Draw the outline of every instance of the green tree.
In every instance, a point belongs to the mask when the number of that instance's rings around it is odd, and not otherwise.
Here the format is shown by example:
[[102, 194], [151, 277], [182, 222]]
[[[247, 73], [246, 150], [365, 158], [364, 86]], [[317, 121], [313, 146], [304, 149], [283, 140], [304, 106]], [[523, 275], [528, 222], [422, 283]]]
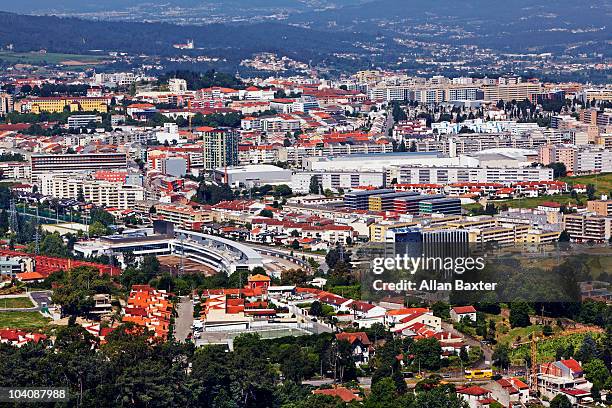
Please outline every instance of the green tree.
[[569, 234], [566, 230], [563, 230], [560, 234], [558, 240], [560, 242], [570, 242], [571, 238]]
[[288, 197], [292, 195], [293, 194], [292, 190], [289, 186], [282, 184], [284, 185], [278, 185], [274, 187], [273, 194], [277, 197]]
[[8, 213], [4, 209], [0, 211], [0, 235], [3, 235], [7, 233], [9, 229], [9, 220]]
[[281, 371], [285, 379], [299, 384], [306, 378], [310, 378], [316, 371], [318, 360], [318, 355], [311, 353], [309, 353], [307, 349], [303, 348], [296, 344], [290, 345], [281, 345], [279, 354]]
[[585, 374], [585, 378], [589, 381], [595, 385], [600, 389], [603, 389], [610, 378], [610, 372], [603, 361], [599, 359], [593, 359], [583, 365], [583, 369]]
[[109, 234], [109, 228], [107, 227], [99, 221], [94, 221], [89, 227], [89, 235], [96, 237], [107, 235]]
[[412, 405], [408, 405], [409, 408], [419, 408], [423, 407], [432, 408], [469, 408], [469, 405], [460, 397], [455, 392], [454, 387], [440, 386], [429, 391], [418, 393]]
[[114, 223], [114, 219], [113, 215], [106, 211], [98, 208], [95, 208], [90, 211], [90, 225], [96, 222], [100, 222], [102, 224], [107, 227]]
[[438, 301], [431, 306], [432, 311], [434, 315], [443, 319], [449, 319], [450, 317], [450, 305], [444, 302], [440, 301]]
[[596, 189], [594, 185], [592, 184], [588, 184], [586, 189], [586, 193], [589, 200], [593, 200], [595, 197]]
[[264, 209], [260, 211], [258, 215], [262, 217], [269, 218], [273, 218], [274, 216], [273, 212], [271, 210], [267, 209]]
[[572, 408], [572, 405], [568, 397], [563, 394], [558, 394], [551, 400], [550, 404], [550, 408]]
[[295, 238], [292, 242], [291, 247], [292, 249], [297, 250], [300, 248], [300, 244], [298, 240], [296, 239]]
[[320, 194], [320, 185], [317, 176], [312, 176], [310, 180], [309, 191], [312, 194]]
[[225, 184], [219, 185], [207, 184], [203, 181], [199, 186], [196, 195], [197, 199], [201, 202], [207, 204], [213, 205], [217, 204], [222, 201], [232, 200], [234, 197], [233, 193], [229, 185]]
[[410, 352], [414, 355], [414, 359], [413, 363], [418, 367], [419, 363], [422, 369], [437, 370], [440, 368], [442, 351], [439, 341], [435, 338], [428, 338], [415, 341], [410, 348]]
[[110, 278], [106, 275], [100, 276], [99, 272], [96, 268], [84, 267], [78, 267], [67, 271], [57, 283], [52, 295], [52, 301], [60, 306], [63, 315], [69, 315], [73, 316], [82, 315], [88, 315], [94, 305], [93, 296], [98, 293], [111, 293], [112, 289]]
[[[40, 253], [44, 255], [51, 256], [66, 257], [70, 255], [68, 251], [67, 247], [61, 237], [58, 233], [52, 233], [50, 234], [44, 234], [41, 242], [40, 243]], [[29, 252], [34, 252], [33, 248], [29, 248]], [[31, 243], [30, 242], [29, 246], [31, 247], [35, 244]]]
[[590, 361], [599, 357], [599, 352], [597, 344], [593, 338], [590, 334], [586, 334], [583, 339], [581, 346], [576, 354], [576, 358], [584, 364], [590, 362]]
[[567, 170], [565, 164], [560, 162], [556, 162], [548, 165], [545, 167], [552, 168], [553, 170], [553, 176], [554, 178], [565, 177], [567, 174]]
[[315, 301], [310, 305], [309, 314], [309, 315], [314, 316], [322, 316], [323, 314], [323, 309], [321, 304], [319, 301]]
[[370, 394], [364, 403], [364, 408], [391, 408], [395, 407], [399, 408], [403, 406], [401, 399], [398, 398], [396, 386], [394, 380], [389, 377], [381, 379], [372, 385]]
[[512, 328], [519, 327], [526, 327], [531, 325], [530, 321], [529, 316], [530, 309], [528, 304], [524, 302], [513, 302], [510, 306], [510, 312], [509, 321]]
[[465, 346], [462, 346], [460, 350], [459, 356], [461, 360], [465, 363], [469, 361], [469, 355]]
[[501, 368], [505, 369], [509, 367], [510, 361], [509, 357], [510, 353], [509, 347], [505, 344], [499, 344], [495, 347], [494, 352], [492, 357], [495, 365]]

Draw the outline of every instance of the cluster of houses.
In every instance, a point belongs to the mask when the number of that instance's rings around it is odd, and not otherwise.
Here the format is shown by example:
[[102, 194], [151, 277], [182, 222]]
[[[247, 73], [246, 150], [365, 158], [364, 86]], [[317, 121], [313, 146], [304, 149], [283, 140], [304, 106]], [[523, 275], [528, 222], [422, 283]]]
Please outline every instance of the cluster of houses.
[[[279, 324], [289, 327], [300, 327], [299, 323], [316, 321], [321, 325], [334, 329], [330, 324], [311, 314], [310, 310], [314, 302], [328, 306], [338, 325], [360, 329], [368, 328], [377, 323], [384, 325], [397, 335], [417, 339], [436, 338], [442, 347], [441, 359], [459, 354], [462, 348], [469, 350], [469, 346], [462, 337], [442, 329], [442, 320], [427, 308], [405, 308], [398, 304], [390, 304], [386, 307], [344, 297], [319, 289], [291, 286], [270, 286], [271, 279], [267, 276], [258, 274], [249, 276], [245, 286], [239, 289], [215, 289], [194, 293], [194, 301], [200, 306], [196, 308], [199, 314], [194, 323], [194, 336], [199, 339], [203, 332], [241, 331], [269, 328]], [[359, 364], [368, 362], [372, 344], [364, 332], [338, 333], [338, 340], [346, 340], [352, 344], [356, 363]], [[457, 308], [458, 316], [470, 318], [472, 309], [465, 310]]]
[[[551, 400], [560, 394], [567, 397], [573, 407], [594, 402], [590, 392], [591, 384], [586, 380], [583, 369], [580, 363], [572, 358], [539, 365], [537, 377], [537, 388], [541, 398]], [[533, 397], [530, 393], [530, 388], [523, 380], [513, 377], [503, 378], [480, 385], [473, 385], [457, 389], [457, 394], [467, 402], [471, 408], [489, 408], [496, 402], [504, 407], [515, 408], [524, 408], [528, 402], [532, 401]]]
[[283, 220], [262, 217], [254, 218], [251, 223], [253, 228], [250, 232], [249, 239], [254, 242], [263, 243], [271, 243], [291, 245], [295, 239], [301, 247], [313, 250], [322, 250], [327, 249], [329, 244], [344, 243], [350, 242], [356, 238], [357, 234], [353, 227], [346, 225], [341, 225], [337, 224], [332, 220], [314, 216], [305, 217], [298, 214], [287, 214]]
[[124, 312], [122, 319], [123, 323], [131, 322], [137, 325], [145, 327], [151, 331], [156, 338], [167, 339], [169, 334], [171, 316], [173, 308], [172, 304], [169, 298], [170, 294], [164, 290], [155, 289], [148, 285], [133, 285]]
[[31, 333], [20, 330], [12, 329], [0, 329], [0, 344], [8, 344], [15, 347], [21, 347], [29, 343], [37, 343], [46, 340], [47, 336], [43, 334], [39, 333]]
[[483, 197], [494, 199], [511, 199], [521, 197], [537, 197], [564, 194], [573, 191], [577, 193], [582, 193], [586, 192], [586, 185], [578, 184], [571, 186], [564, 182], [560, 181], [520, 181], [522, 182], [506, 183], [484, 182], [480, 183], [476, 182], [472, 182], [452, 183], [445, 186], [439, 185], [435, 185], [451, 196], [460, 196]]

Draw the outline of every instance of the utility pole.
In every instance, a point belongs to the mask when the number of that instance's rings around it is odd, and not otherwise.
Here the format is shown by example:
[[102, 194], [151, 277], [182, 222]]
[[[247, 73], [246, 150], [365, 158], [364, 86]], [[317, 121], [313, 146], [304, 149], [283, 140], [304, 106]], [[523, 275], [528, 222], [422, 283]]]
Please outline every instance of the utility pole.
[[35, 243], [35, 254], [39, 256], [40, 250], [40, 244], [39, 223], [39, 209], [37, 204], [36, 208], [36, 212], [35, 225], [34, 223], [35, 229], [34, 237]]

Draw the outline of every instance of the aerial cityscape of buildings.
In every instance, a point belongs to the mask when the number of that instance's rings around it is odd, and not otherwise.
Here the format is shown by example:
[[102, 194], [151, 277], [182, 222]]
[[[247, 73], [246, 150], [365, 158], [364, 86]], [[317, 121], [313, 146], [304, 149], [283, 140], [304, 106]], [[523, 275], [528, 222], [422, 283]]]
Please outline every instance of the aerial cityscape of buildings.
[[[377, 67], [332, 72], [293, 56], [264, 51], [242, 59], [239, 66], [253, 71], [236, 75], [212, 70], [155, 70], [126, 64], [120, 69], [84, 64], [66, 55], [60, 63], [4, 60], [13, 48], [0, 43], [0, 343], [2, 386], [68, 389], [70, 406], [400, 407], [499, 408], [612, 406], [612, 389], [612, 83], [553, 80], [504, 65], [505, 74], [490, 75], [490, 69], [453, 75]], [[503, 278], [517, 296], [511, 299], [446, 297], [436, 291], [396, 290], [371, 298], [365, 273], [373, 260], [372, 248], [398, 256], [416, 246], [423, 260], [436, 245], [452, 246], [453, 258], [467, 248], [493, 264], [505, 253], [516, 255]], [[540, 276], [551, 272], [575, 295], [575, 302], [525, 299], [525, 291], [558, 295]], [[177, 52], [196, 52], [202, 44], [188, 37], [170, 44]], [[476, 48], [473, 57], [497, 69], [502, 62], [491, 62]], [[41, 377], [51, 367], [69, 374]], [[118, 47], [115, 58], [137, 59]], [[517, 278], [513, 273], [525, 270], [537, 278]], [[99, 12], [111, 20], [124, 20], [124, 15]], [[290, 19], [294, 9], [289, 10], [271, 20]], [[173, 19], [188, 19], [177, 7]], [[407, 47], [416, 45], [398, 38], [396, 42]], [[84, 365], [74, 368], [82, 352]], [[565, 70], [558, 59], [549, 64]], [[541, 58], [524, 58], [537, 65]]]

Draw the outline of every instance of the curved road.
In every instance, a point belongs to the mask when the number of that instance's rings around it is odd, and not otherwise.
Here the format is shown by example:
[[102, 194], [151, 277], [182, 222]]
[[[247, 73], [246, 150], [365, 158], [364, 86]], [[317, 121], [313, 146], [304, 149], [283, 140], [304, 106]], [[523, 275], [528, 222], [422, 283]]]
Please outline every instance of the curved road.
[[466, 334], [460, 332], [453, 327], [451, 323], [442, 322], [442, 329], [452, 334], [463, 337], [466, 343], [471, 347], [480, 347], [483, 352], [483, 357], [476, 363], [475, 363], [473, 368], [483, 369], [486, 368], [491, 368], [493, 351], [491, 347], [483, 344], [478, 340]]

